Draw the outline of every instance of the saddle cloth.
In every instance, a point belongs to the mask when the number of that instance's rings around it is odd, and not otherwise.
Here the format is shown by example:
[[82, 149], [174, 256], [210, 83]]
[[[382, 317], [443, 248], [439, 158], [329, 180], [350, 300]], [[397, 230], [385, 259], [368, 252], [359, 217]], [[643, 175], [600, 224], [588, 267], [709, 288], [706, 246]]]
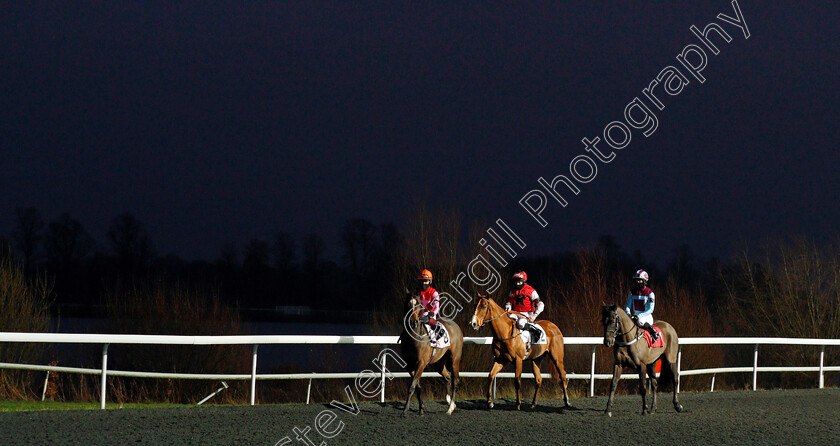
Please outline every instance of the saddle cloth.
[[426, 328], [427, 332], [434, 341], [435, 342], [431, 342], [431, 347], [436, 348], [445, 348], [451, 345], [450, 336], [448, 331], [443, 323], [438, 323], [437, 326], [438, 328], [437, 339], [434, 339], [435, 334], [432, 334], [432, 327], [428, 324], [424, 324]]
[[539, 328], [541, 334], [537, 342], [531, 342], [531, 332], [528, 330], [521, 330], [520, 335], [522, 339], [526, 344], [530, 342], [533, 345], [547, 344], [547, 336], [543, 328], [537, 324], [533, 324]]
[[659, 335], [655, 344], [651, 342], [651, 336], [649, 332], [645, 330], [644, 331], [645, 338], [649, 347], [654, 348], [660, 347], [664, 347], [664, 338], [662, 334], [662, 330], [658, 327], [653, 326], [653, 328]]

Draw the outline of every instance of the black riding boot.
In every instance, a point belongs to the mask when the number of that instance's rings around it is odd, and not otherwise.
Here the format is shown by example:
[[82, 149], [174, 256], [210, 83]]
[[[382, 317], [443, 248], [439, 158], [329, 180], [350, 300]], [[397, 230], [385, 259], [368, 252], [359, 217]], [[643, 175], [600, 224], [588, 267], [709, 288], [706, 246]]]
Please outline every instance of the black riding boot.
[[655, 343], [658, 339], [658, 333], [654, 329], [649, 323], [645, 323], [645, 325], [641, 328], [643, 328], [650, 333], [651, 337], [651, 343]]
[[542, 333], [536, 325], [536, 324], [532, 323], [528, 323], [526, 324], [526, 328], [531, 334], [531, 343], [536, 345], [539, 341]]

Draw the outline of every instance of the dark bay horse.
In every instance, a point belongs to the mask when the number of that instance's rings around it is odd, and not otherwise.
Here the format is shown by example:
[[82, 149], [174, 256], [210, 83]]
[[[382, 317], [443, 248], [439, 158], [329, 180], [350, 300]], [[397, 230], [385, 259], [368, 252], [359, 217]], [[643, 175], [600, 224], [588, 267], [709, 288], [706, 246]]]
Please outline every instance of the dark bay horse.
[[521, 374], [524, 360], [531, 360], [535, 379], [535, 391], [531, 408], [536, 406], [537, 396], [542, 380], [540, 372], [540, 364], [545, 357], [550, 357], [550, 371], [555, 382], [562, 381], [564, 403], [567, 408], [571, 407], [568, 401], [566, 373], [564, 367], [564, 345], [563, 336], [558, 327], [550, 321], [542, 320], [535, 322], [545, 330], [548, 340], [547, 344], [532, 345], [526, 359], [526, 346], [520, 335], [520, 331], [515, 325], [515, 321], [508, 317], [509, 313], [492, 300], [480, 296], [470, 323], [476, 331], [489, 322], [494, 334], [493, 344], [494, 362], [488, 377], [488, 408], [493, 408], [494, 404], [492, 397], [492, 384], [495, 377], [507, 363], [514, 362], [516, 376], [515, 380], [516, 396], [517, 400], [516, 409], [519, 410], [521, 406], [520, 392], [521, 384]]
[[400, 341], [403, 357], [407, 362], [406, 369], [412, 377], [405, 406], [403, 412], [404, 417], [408, 412], [412, 395], [416, 392], [419, 405], [419, 415], [424, 414], [420, 379], [425, 368], [429, 364], [447, 380], [447, 387], [446, 402], [450, 404], [447, 414], [451, 414], [455, 408], [455, 393], [459, 380], [459, 370], [463, 347], [463, 335], [461, 329], [452, 321], [437, 319], [437, 324], [443, 324], [449, 333], [450, 343], [449, 347], [438, 349], [431, 347], [430, 338], [424, 325], [420, 320], [424, 310], [417, 296], [412, 296], [408, 292], [403, 332], [400, 337]]
[[[677, 365], [677, 357], [679, 348], [677, 333], [669, 323], [657, 320], [653, 325], [661, 329], [664, 347], [649, 348], [644, 336], [645, 330], [639, 327], [623, 310], [615, 305], [604, 305], [602, 309], [602, 322], [605, 332], [603, 341], [605, 346], [614, 350], [614, 371], [605, 415], [612, 416], [611, 408], [616, 387], [624, 366], [629, 367], [639, 372], [639, 387], [643, 402], [642, 415], [655, 412], [656, 406], [656, 390], [660, 383], [672, 384], [674, 388], [673, 404], [676, 411], [680, 412], [684, 409], [678, 400], [677, 387], [679, 376]], [[652, 403], [649, 409], [646, 403], [646, 375], [650, 375], [652, 398]], [[655, 372], [655, 365], [658, 360], [662, 360], [661, 376], [657, 382]]]

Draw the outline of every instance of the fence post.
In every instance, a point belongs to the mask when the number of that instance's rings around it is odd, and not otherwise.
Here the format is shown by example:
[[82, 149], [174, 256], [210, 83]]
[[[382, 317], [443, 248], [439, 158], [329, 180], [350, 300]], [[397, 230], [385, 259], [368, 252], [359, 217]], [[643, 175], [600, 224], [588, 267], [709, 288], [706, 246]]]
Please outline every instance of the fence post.
[[105, 409], [106, 401], [106, 394], [107, 364], [108, 350], [109, 344], [104, 344], [103, 347], [102, 358], [101, 381], [100, 409]]
[[381, 374], [381, 393], [380, 402], [383, 403], [385, 402], [385, 396], [386, 374], [385, 376], [386, 367], [387, 355], [382, 355]]
[[255, 405], [255, 393], [256, 379], [257, 361], [257, 357], [258, 345], [254, 344], [252, 350], [252, 363], [251, 378], [250, 401], [250, 405]]
[[755, 344], [754, 351], [753, 377], [752, 388], [753, 386], [753, 391], [757, 391], [757, 378], [758, 356], [758, 350], [759, 344]]
[[45, 397], [48, 385], [49, 380], [50, 372], [51, 371], [47, 370], [42, 393], [41, 402], [45, 401]]
[[713, 374], [711, 381], [711, 385], [710, 392], [714, 392], [714, 387], [716, 374], [717, 373]]
[[677, 381], [675, 393], [679, 393], [681, 379], [679, 378], [681, 369], [681, 355], [682, 345], [678, 346], [677, 368]]
[[591, 356], [590, 379], [590, 391], [589, 396], [594, 398], [595, 376], [595, 372], [596, 350], [597, 345], [593, 345], [591, 351]]
[[824, 388], [824, 357], [825, 345], [821, 346], [820, 358], [819, 371], [819, 387], [820, 389]]
[[[310, 378], [308, 383], [307, 392], [306, 403], [307, 405], [310, 404], [311, 387], [312, 383], [312, 378]], [[313, 374], [314, 376], [314, 371]]]

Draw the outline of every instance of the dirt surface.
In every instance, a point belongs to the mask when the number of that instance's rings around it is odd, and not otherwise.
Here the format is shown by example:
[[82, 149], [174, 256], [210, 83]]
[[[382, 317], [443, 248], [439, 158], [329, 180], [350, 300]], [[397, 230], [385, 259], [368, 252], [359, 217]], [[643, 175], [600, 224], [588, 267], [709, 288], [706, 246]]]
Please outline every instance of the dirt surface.
[[[476, 445], [621, 444], [676, 445], [736, 444], [787, 445], [793, 444], [840, 445], [840, 388], [782, 391], [748, 391], [680, 394], [685, 411], [676, 414], [668, 397], [659, 399], [657, 414], [640, 416], [641, 401], [639, 396], [618, 396], [611, 419], [603, 415], [607, 397], [573, 399], [574, 410], [562, 410], [558, 400], [543, 401], [535, 410], [514, 411], [510, 401], [503, 401], [490, 412], [481, 401], [459, 401], [458, 409], [450, 416], [445, 415], [446, 406], [440, 401], [426, 402], [426, 416], [418, 417], [416, 399], [407, 418], [401, 418], [402, 403], [377, 404], [360, 402], [357, 416], [326, 405], [275, 405], [157, 409], [16, 412], [0, 414], [0, 445], [278, 445], [291, 444], [378, 445], [420, 444], [427, 445]], [[314, 443], [296, 439], [295, 431], [307, 431], [306, 436]], [[322, 433], [334, 438], [326, 438], [315, 430], [316, 421]]]

